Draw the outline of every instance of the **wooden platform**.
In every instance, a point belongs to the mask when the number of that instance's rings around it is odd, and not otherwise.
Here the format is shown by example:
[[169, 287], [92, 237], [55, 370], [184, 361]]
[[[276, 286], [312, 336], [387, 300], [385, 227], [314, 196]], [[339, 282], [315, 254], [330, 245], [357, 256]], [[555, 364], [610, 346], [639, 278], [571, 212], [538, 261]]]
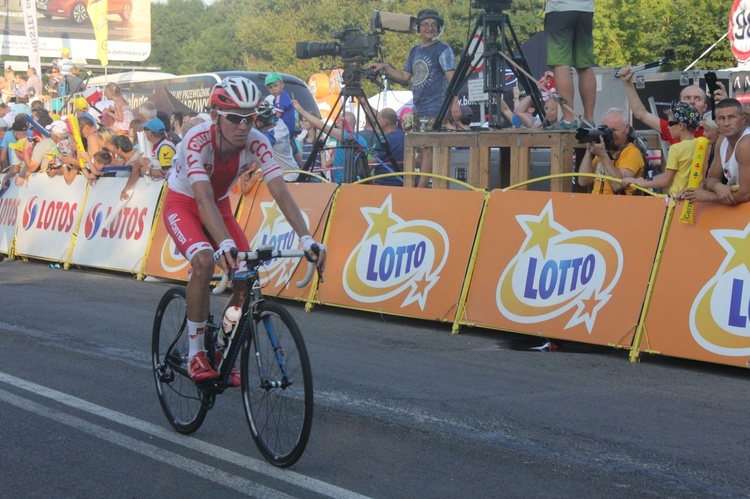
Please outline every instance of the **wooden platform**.
[[[451, 148], [469, 148], [469, 163], [467, 183], [479, 188], [488, 189], [501, 187], [490, 182], [492, 168], [501, 168], [501, 177], [509, 178], [509, 186], [528, 180], [529, 176], [531, 148], [550, 148], [550, 174], [570, 173], [574, 171], [575, 157], [575, 150], [579, 149], [582, 157], [584, 147], [575, 140], [575, 131], [561, 131], [511, 129], [476, 132], [411, 132], [406, 135], [404, 157], [404, 172], [415, 172], [415, 151], [427, 147], [433, 147], [433, 156], [434, 174], [450, 177], [450, 156]], [[509, 160], [503, 165], [492, 165], [490, 160], [492, 148], [505, 148], [509, 150]], [[571, 191], [572, 182], [567, 178], [551, 180], [551, 191]], [[655, 132], [639, 132], [648, 138], [650, 148], [658, 149], [658, 137]], [[441, 179], [433, 179], [433, 188], [448, 188], [449, 181]]]

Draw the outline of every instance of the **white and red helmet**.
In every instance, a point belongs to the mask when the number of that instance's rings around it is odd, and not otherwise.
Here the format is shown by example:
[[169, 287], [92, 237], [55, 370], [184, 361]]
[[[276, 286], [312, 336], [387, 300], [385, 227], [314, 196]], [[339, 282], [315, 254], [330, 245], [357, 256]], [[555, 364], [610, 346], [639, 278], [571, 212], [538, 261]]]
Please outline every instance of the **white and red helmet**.
[[255, 109], [261, 100], [261, 93], [255, 84], [248, 79], [243, 77], [234, 76], [226, 78], [214, 86], [211, 92], [211, 105], [220, 109]]

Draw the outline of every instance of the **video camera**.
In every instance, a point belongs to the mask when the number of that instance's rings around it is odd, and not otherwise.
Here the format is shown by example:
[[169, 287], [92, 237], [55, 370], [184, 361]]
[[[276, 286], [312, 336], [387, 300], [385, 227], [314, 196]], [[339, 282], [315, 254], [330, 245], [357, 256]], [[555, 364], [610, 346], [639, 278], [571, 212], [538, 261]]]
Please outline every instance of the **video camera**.
[[614, 133], [612, 129], [604, 124], [594, 129], [582, 127], [578, 128], [575, 137], [579, 144], [584, 144], [598, 142], [600, 137], [603, 139], [606, 150], [611, 151], [616, 149], [614, 142]]
[[301, 59], [307, 59], [325, 56], [340, 57], [344, 63], [363, 63], [379, 56], [381, 52], [380, 36], [374, 32], [366, 33], [355, 27], [348, 27], [341, 31], [332, 31], [331, 37], [340, 41], [322, 42], [296, 42], [296, 58]]
[[471, 3], [473, 8], [482, 9], [486, 10], [488, 12], [499, 12], [505, 10], [509, 10], [512, 4], [512, 0], [475, 0]]

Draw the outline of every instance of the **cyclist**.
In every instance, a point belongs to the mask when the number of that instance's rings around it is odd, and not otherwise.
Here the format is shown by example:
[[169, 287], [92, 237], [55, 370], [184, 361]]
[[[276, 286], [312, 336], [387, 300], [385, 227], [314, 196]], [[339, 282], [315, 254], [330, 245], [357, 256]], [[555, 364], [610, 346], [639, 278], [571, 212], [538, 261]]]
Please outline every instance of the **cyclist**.
[[[189, 371], [192, 381], [199, 382], [217, 378], [218, 374], [206, 356], [203, 336], [209, 311], [209, 285], [216, 263], [226, 272], [237, 268], [236, 251], [250, 251], [248, 239], [234, 217], [230, 206], [229, 193], [231, 186], [240, 175], [248, 171], [253, 162], [260, 166], [264, 180], [282, 212], [300, 238], [304, 250], [322, 273], [325, 264], [326, 248], [313, 240], [296, 203], [289, 192], [283, 179], [283, 170], [274, 157], [271, 145], [265, 135], [253, 127], [261, 94], [254, 83], [243, 77], [228, 77], [213, 87], [210, 98], [212, 121], [197, 125], [189, 130], [179, 145], [170, 174], [163, 212], [164, 222], [178, 249], [192, 265], [192, 273], [187, 286], [187, 323], [189, 338]], [[245, 290], [242, 282], [237, 282], [227, 306], [240, 306]], [[233, 386], [240, 386], [240, 373], [234, 367], [230, 380]]]

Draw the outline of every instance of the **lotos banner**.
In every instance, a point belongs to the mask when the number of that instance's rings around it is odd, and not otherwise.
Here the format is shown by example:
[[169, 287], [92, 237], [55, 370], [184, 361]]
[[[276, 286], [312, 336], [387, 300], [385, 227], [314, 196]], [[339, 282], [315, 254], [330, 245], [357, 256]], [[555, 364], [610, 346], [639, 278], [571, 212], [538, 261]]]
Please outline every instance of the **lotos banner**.
[[695, 203], [695, 225], [678, 224], [679, 210], [675, 210], [654, 289], [653, 296], [646, 321], [646, 332], [640, 346], [641, 350], [672, 356], [750, 368], [750, 203], [733, 206]]
[[484, 202], [484, 191], [433, 190], [347, 184], [340, 187], [329, 225], [327, 243], [329, 250], [324, 283], [319, 286], [318, 299], [323, 303], [425, 319], [449, 321], [454, 320]]
[[11, 180], [9, 186], [6, 190], [0, 191], [0, 253], [9, 254], [15, 235], [19, 209], [21, 201], [20, 188], [14, 184], [16, 183]]
[[21, 189], [21, 207], [17, 223], [16, 246], [16, 255], [34, 257], [61, 262], [67, 261], [72, 243], [72, 236], [79, 213], [82, 208], [87, 184], [83, 176], [77, 176], [71, 184], [67, 184], [62, 176], [49, 177], [44, 173], [33, 173], [25, 188]]
[[465, 315], [461, 322], [540, 336], [604, 345], [630, 346], [639, 316], [664, 218], [665, 208], [663, 200], [657, 198], [518, 191], [492, 191], [480, 237], [477, 259], [470, 284]]
[[[244, 229], [253, 250], [264, 245], [270, 245], [277, 249], [296, 249], [301, 248], [298, 237], [281, 212], [265, 183], [261, 183], [246, 197], [239, 219], [247, 221]], [[315, 240], [321, 242], [332, 200], [338, 185], [325, 183], [291, 183], [286, 185], [300, 209], [310, 232]], [[303, 278], [307, 268], [307, 260], [276, 259], [260, 268], [259, 275], [261, 284], [264, 288], [264, 294], [307, 300], [310, 293], [310, 284], [304, 288], [297, 288], [293, 283]]]
[[98, 180], [89, 190], [81, 222], [71, 258], [73, 264], [137, 273], [142, 265], [148, 243], [152, 225], [164, 182], [152, 182], [141, 178], [137, 182], [129, 199], [122, 203], [119, 196], [129, 179], [124, 178], [106, 178]]

